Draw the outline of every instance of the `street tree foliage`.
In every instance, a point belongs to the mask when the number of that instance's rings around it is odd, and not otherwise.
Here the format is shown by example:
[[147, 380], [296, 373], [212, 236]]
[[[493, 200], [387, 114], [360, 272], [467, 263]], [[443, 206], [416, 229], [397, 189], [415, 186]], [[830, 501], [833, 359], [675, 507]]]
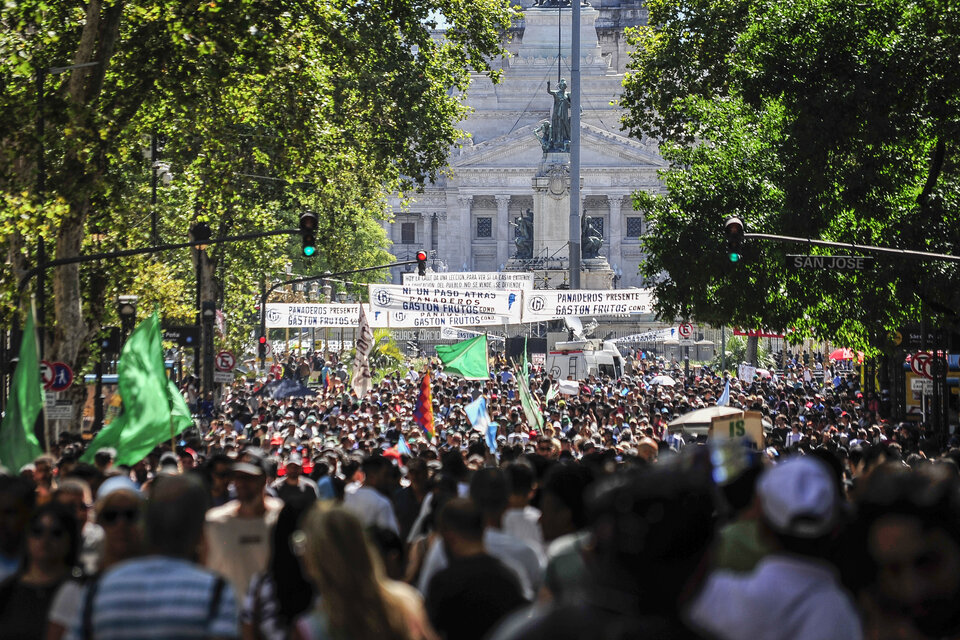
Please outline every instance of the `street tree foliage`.
[[642, 270], [656, 282], [657, 311], [666, 317], [686, 317], [747, 327], [797, 328], [797, 339], [811, 333], [849, 345], [880, 345], [887, 330], [930, 313], [952, 323], [960, 310], [957, 265], [877, 258], [874, 270], [855, 273], [786, 270], [784, 254], [852, 253], [748, 240], [743, 261], [731, 264], [723, 247], [723, 222], [728, 216], [740, 216], [749, 231], [957, 254], [960, 237], [958, 202], [958, 128], [960, 117], [960, 6], [952, 0], [651, 0], [648, 24], [630, 35], [635, 51], [624, 85], [625, 127], [632, 135], [656, 138], [670, 167], [663, 174], [664, 194], [637, 194], [634, 205], [648, 217], [651, 233], [642, 240], [649, 257]]
[[[38, 238], [46, 238], [49, 258], [151, 245], [151, 213], [156, 212], [160, 242], [185, 242], [190, 225], [207, 221], [216, 237], [297, 226], [299, 213], [309, 208], [319, 215], [319, 251], [309, 268], [336, 271], [390, 261], [379, 222], [388, 214], [383, 193], [423, 185], [444, 170], [448, 150], [460, 136], [456, 123], [467, 113], [461, 98], [472, 72], [491, 72], [490, 61], [502, 54], [501, 39], [514, 11], [502, 0], [86, 0], [11, 0], [0, 6], [0, 207], [0, 236], [6, 244], [8, 265], [0, 282], [5, 320], [23, 303], [14, 296], [17, 280], [37, 261]], [[193, 321], [197, 270], [208, 285], [199, 295], [224, 307], [228, 328], [227, 345], [237, 346], [251, 329], [246, 322], [263, 282], [280, 276], [299, 250], [298, 236], [210, 247], [203, 256], [191, 249], [126, 260], [57, 268], [51, 276], [47, 353], [53, 358], [82, 366], [94, 332], [112, 317], [112, 300], [120, 293], [139, 294], [144, 313], [157, 306], [173, 321]], [[160, 186], [151, 209], [151, 167], [143, 153], [153, 137], [161, 142], [160, 160], [169, 164], [173, 180]], [[38, 191], [39, 117], [44, 119], [45, 190]], [[437, 19], [448, 26], [445, 38], [434, 37]], [[75, 70], [55, 68], [95, 63]]]

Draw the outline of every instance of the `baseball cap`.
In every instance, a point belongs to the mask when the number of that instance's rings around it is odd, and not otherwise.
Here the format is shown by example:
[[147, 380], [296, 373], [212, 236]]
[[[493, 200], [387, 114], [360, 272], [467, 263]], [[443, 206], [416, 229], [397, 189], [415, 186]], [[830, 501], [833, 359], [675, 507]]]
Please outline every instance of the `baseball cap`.
[[110, 477], [101, 484], [97, 492], [97, 501], [102, 500], [113, 493], [120, 491], [125, 491], [131, 493], [141, 500], [143, 497], [139, 487], [128, 477], [119, 475]]
[[180, 471], [179, 465], [180, 461], [176, 453], [168, 451], [161, 455], [158, 462], [157, 475], [164, 476], [169, 476], [178, 475]]
[[839, 515], [839, 495], [835, 484], [826, 465], [818, 460], [805, 456], [793, 456], [766, 471], [759, 480], [757, 490], [764, 519], [773, 530], [782, 534], [800, 538], [817, 538], [826, 535], [833, 527]]
[[232, 468], [233, 472], [256, 476], [266, 475], [267, 460], [262, 451], [254, 448], [244, 451], [240, 461], [234, 463]]
[[301, 454], [294, 452], [287, 456], [286, 465], [294, 464], [292, 465], [303, 466], [303, 460]]

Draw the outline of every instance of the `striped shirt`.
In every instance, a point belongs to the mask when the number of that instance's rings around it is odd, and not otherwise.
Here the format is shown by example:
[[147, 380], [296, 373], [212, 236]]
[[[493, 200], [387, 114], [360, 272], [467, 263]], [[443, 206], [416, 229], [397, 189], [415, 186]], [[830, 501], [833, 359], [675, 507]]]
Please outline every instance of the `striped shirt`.
[[[121, 563], [100, 577], [94, 597], [91, 618], [93, 637], [99, 640], [142, 640], [151, 639], [182, 640], [214, 637], [237, 638], [239, 634], [237, 606], [233, 590], [228, 583], [223, 586], [215, 616], [208, 619], [217, 575], [188, 561], [168, 557], [150, 556]], [[68, 635], [68, 640], [84, 640], [82, 605]], [[86, 589], [83, 598], [86, 603]]]

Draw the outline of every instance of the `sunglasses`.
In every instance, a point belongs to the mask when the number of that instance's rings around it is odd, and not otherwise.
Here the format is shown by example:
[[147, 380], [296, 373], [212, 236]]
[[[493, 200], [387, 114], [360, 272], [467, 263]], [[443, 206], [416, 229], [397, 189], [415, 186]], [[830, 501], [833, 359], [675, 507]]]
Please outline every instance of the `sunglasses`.
[[66, 535], [65, 529], [58, 527], [45, 527], [41, 525], [31, 527], [30, 532], [30, 536], [37, 538], [43, 537], [45, 534], [55, 539], [60, 539]]
[[124, 520], [128, 523], [134, 523], [139, 519], [140, 513], [138, 509], [113, 509], [101, 512], [98, 517], [98, 521], [104, 524], [110, 525], [114, 524], [120, 520]]

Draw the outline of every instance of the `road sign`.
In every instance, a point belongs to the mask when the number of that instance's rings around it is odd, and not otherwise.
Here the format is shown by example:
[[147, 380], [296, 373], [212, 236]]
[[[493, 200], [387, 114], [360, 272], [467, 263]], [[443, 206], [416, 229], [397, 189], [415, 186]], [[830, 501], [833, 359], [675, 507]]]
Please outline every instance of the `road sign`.
[[74, 376], [72, 371], [68, 365], [62, 362], [54, 362], [52, 365], [54, 372], [54, 376], [49, 388], [51, 391], [58, 392], [63, 391], [69, 388], [73, 381]]
[[926, 345], [924, 345], [923, 334], [919, 323], [904, 325], [898, 332], [901, 336], [901, 340], [899, 344], [894, 340], [894, 345], [901, 345], [908, 349], [918, 349], [924, 346], [931, 347], [944, 345], [947, 337], [943, 331], [930, 328], [926, 329]]
[[934, 355], [929, 352], [916, 352], [911, 359], [911, 369], [913, 373], [928, 379], [933, 379], [932, 368]]
[[40, 374], [44, 389], [49, 390], [54, 380], [54, 369], [52, 364], [47, 361], [41, 361], [40, 366]]
[[236, 360], [232, 353], [228, 351], [221, 351], [216, 355], [215, 362], [215, 367], [218, 372], [232, 372], [236, 365]]
[[235, 378], [233, 371], [213, 371], [213, 379], [214, 383], [232, 383]]
[[920, 392], [924, 395], [933, 395], [933, 381], [925, 378], [913, 378], [911, 381], [911, 390], [915, 392]]
[[678, 331], [679, 336], [684, 339], [687, 339], [691, 337], [693, 332], [693, 328], [692, 324], [688, 323], [684, 323], [679, 326]]
[[70, 420], [73, 416], [73, 404], [68, 400], [56, 400], [53, 405], [45, 408], [45, 414], [47, 419], [54, 420]]
[[182, 325], [180, 326], [172, 326], [166, 327], [163, 331], [163, 340], [173, 342], [182, 347], [198, 347], [200, 343], [200, 329], [198, 325]]
[[842, 271], [860, 271], [873, 268], [874, 258], [869, 256], [841, 256], [805, 255], [787, 255], [786, 257], [786, 267], [794, 269], [812, 269]]

